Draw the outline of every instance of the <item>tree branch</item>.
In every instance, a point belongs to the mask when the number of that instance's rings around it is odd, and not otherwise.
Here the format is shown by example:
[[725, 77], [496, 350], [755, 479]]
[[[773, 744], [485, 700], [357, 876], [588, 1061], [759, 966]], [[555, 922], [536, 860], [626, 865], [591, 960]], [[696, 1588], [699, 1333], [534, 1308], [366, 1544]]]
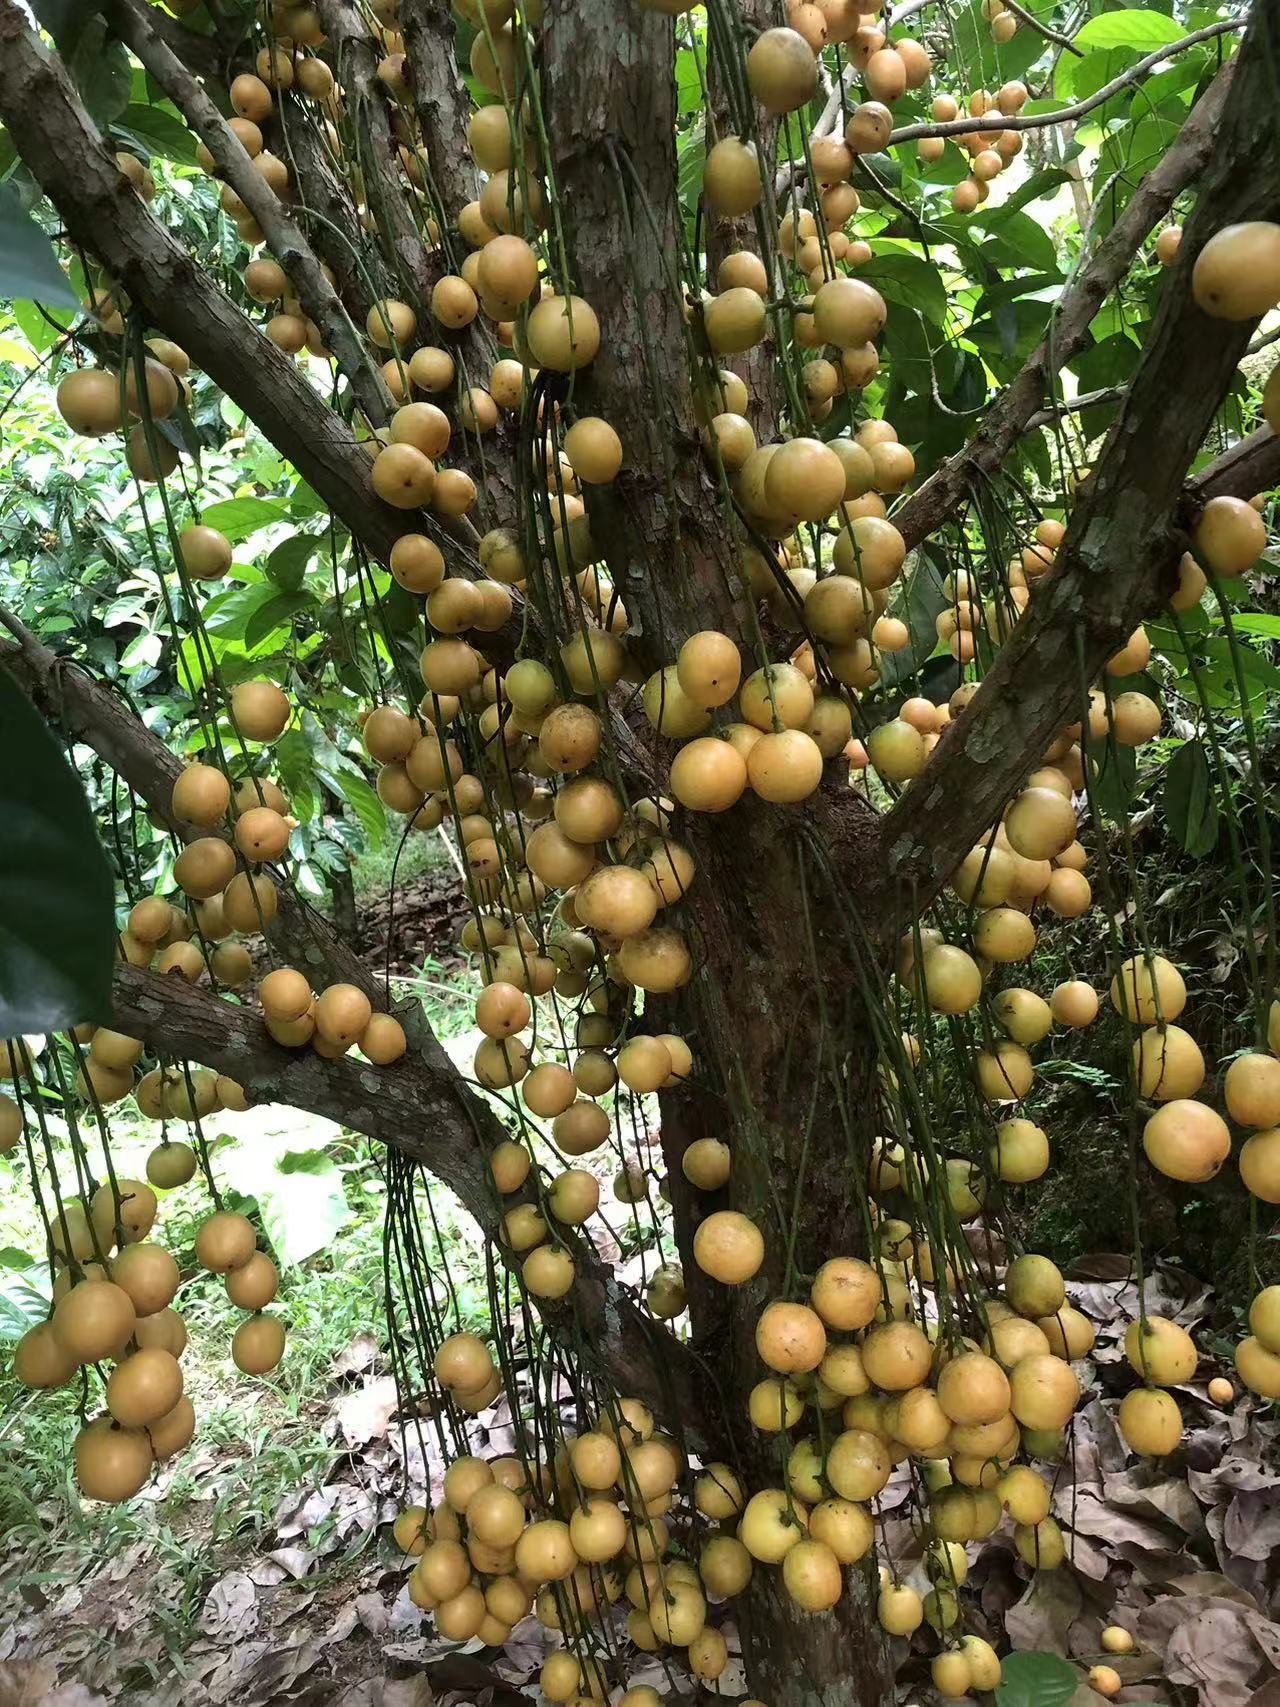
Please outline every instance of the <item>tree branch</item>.
[[253, 165], [249, 155], [198, 82], [151, 27], [155, 9], [133, 0], [113, 0], [109, 13], [120, 36], [191, 125], [212, 156], [220, 172], [261, 227], [268, 246], [289, 277], [307, 314], [319, 329], [371, 425], [384, 424], [391, 406], [391, 396], [337, 293], [324, 275], [318, 257], [282, 202]]
[[591, 487], [586, 495], [592, 530], [630, 614], [629, 645], [648, 671], [669, 662], [683, 637], [706, 625], [740, 631], [731, 592], [732, 541], [726, 537], [718, 495], [704, 465], [693, 417], [689, 354], [677, 271], [681, 219], [676, 193], [675, 154], [674, 35], [670, 18], [636, 6], [620, 12], [588, 0], [550, 0], [543, 18], [543, 81], [558, 194], [578, 289], [599, 316], [602, 342], [594, 362], [575, 377], [573, 401], [580, 413], [599, 413], [616, 428], [625, 450], [622, 471], [612, 485]]
[[1247, 499], [1272, 489], [1280, 482], [1280, 438], [1268, 426], [1261, 426], [1246, 438], [1234, 444], [1187, 482], [1188, 500], [1197, 507], [1216, 496], [1230, 496]]
[[[396, 1006], [410, 1049], [393, 1067], [375, 1068], [349, 1059], [327, 1061], [310, 1050], [289, 1051], [274, 1044], [252, 1007], [220, 1000], [177, 976], [163, 979], [122, 963], [116, 967], [113, 996], [116, 1027], [170, 1058], [194, 1060], [237, 1079], [257, 1100], [272, 1100], [322, 1115], [417, 1159], [452, 1190], [492, 1240], [500, 1244], [500, 1217], [516, 1200], [496, 1199], [486, 1163], [494, 1146], [511, 1136], [490, 1105], [469, 1088], [438, 1041], [419, 1003]], [[0, 647], [0, 663], [54, 727], [91, 746], [183, 840], [209, 833], [172, 818], [172, 788], [183, 762], [103, 685], [52, 652], [14, 620], [8, 622], [19, 644]], [[595, 1343], [618, 1391], [636, 1393], [669, 1414], [697, 1417], [688, 1353], [621, 1290], [584, 1240], [574, 1244], [579, 1280], [571, 1296], [587, 1343]], [[379, 1010], [391, 1007], [385, 986], [323, 919], [304, 908], [290, 885], [280, 886], [280, 910], [269, 934], [290, 961], [320, 985], [334, 981], [355, 982]], [[503, 1260], [517, 1268], [515, 1254], [503, 1252]]]
[[450, 9], [436, 0], [402, 0], [397, 19], [406, 46], [406, 72], [426, 150], [431, 183], [435, 190], [442, 227], [453, 238], [461, 209], [478, 195], [477, 172], [466, 144], [470, 104], [456, 61], [457, 32]]
[[415, 524], [408, 513], [385, 505], [372, 489], [369, 458], [340, 418], [324, 404], [292, 361], [256, 329], [150, 212], [121, 172], [76, 95], [59, 60], [42, 46], [17, 0], [0, 0], [0, 113], [11, 134], [22, 139], [22, 157], [57, 208], [74, 240], [99, 258], [152, 325], [181, 342], [198, 365], [242, 408], [350, 531], [383, 562], [396, 538]]
[[1049, 335], [1037, 346], [1013, 381], [993, 400], [972, 440], [940, 466], [892, 515], [910, 550], [930, 536], [967, 497], [975, 477], [995, 475], [1034, 415], [1043, 405], [1049, 379], [1089, 345], [1091, 323], [1102, 303], [1129, 269], [1134, 253], [1168, 211], [1177, 195], [1204, 170], [1220, 143], [1219, 126], [1238, 61], [1225, 64], [1188, 117], [1178, 137], [1161, 162], [1141, 181], [1118, 219], [1059, 299]]
[[1051, 28], [1015, 0], [1003, 0], [1004, 8], [1020, 20], [1023, 24], [1042, 37], [1078, 57], [1084, 58], [1084, 52], [1078, 48], [1070, 37]]
[[[1210, 25], [1148, 55], [1084, 100], [1051, 112], [1000, 116], [999, 129], [1019, 131], [1038, 129], [1080, 119], [1124, 89], [1142, 81], [1150, 72], [1177, 55], [1210, 39], [1246, 28], [1247, 18], [1237, 17]], [[990, 115], [937, 122], [921, 123], [904, 126], [890, 133], [888, 147], [925, 138], [954, 138], [993, 129]]]
[[1105, 405], [1116, 401], [1123, 396], [1125, 387], [1117, 385], [1082, 394], [1051, 404], [1031, 417], [1024, 430], [1029, 431], [1048, 424], [1064, 416], [1081, 413], [1093, 407]]
[[378, 249], [368, 241], [360, 223], [358, 207], [346, 183], [336, 173], [320, 127], [306, 101], [289, 90], [281, 94], [276, 117], [274, 139], [293, 177], [295, 216], [303, 219], [315, 251], [332, 270], [341, 299], [358, 327], [364, 324], [374, 301], [394, 295], [389, 272]]
[[1192, 515], [1181, 502], [1183, 483], [1256, 324], [1212, 319], [1197, 306], [1189, 288], [1193, 260], [1213, 232], [1236, 221], [1274, 219], [1280, 211], [1280, 134], [1275, 127], [1271, 69], [1280, 50], [1280, 0], [1263, 0], [1250, 24], [1196, 211], [1185, 229], [1180, 255], [1122, 409], [1072, 514], [1055, 570], [1040, 583], [1028, 612], [999, 653], [969, 707], [945, 734], [925, 770], [882, 822], [883, 868], [894, 891], [897, 919], [927, 903], [998, 814], [1053, 735], [1078, 714], [1090, 682], [1143, 616], [1164, 604]]
[[339, 83], [343, 86], [359, 166], [364, 176], [365, 195], [410, 303], [418, 309], [429, 294], [434, 278], [431, 261], [399, 178], [395, 140], [392, 135], [386, 98], [377, 76], [378, 50], [353, 0], [318, 0], [318, 8]]
[[[409, 1155], [452, 1190], [512, 1270], [518, 1271], [521, 1258], [502, 1243], [501, 1216], [521, 1198], [497, 1196], [486, 1161], [494, 1146], [512, 1136], [487, 1103], [469, 1089], [430, 1030], [392, 1067], [374, 1067], [349, 1057], [327, 1061], [309, 1048], [288, 1051], [272, 1041], [255, 1009], [220, 1000], [176, 975], [161, 977], [122, 963], [116, 967], [113, 986], [113, 1026], [166, 1058], [193, 1061], [235, 1078], [255, 1101], [272, 1101], [322, 1116]], [[568, 1238], [579, 1277], [564, 1304], [542, 1308], [553, 1330], [576, 1316], [574, 1343], [591, 1346], [617, 1392], [640, 1396], [665, 1416], [676, 1416], [695, 1440], [701, 1433], [688, 1353], [672, 1334], [646, 1314], [613, 1277], [584, 1237]]]

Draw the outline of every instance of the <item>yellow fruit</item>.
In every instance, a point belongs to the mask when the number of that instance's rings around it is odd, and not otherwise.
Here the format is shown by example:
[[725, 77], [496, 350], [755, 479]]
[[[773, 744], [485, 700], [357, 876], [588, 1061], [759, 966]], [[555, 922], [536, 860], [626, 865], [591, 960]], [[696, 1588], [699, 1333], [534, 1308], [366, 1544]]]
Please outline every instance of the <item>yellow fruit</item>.
[[285, 1328], [277, 1318], [255, 1313], [242, 1323], [233, 1337], [231, 1349], [233, 1360], [242, 1372], [252, 1375], [267, 1374], [279, 1364], [285, 1350]]
[[790, 1550], [802, 1540], [807, 1526], [804, 1507], [799, 1502], [789, 1501], [786, 1493], [777, 1489], [764, 1489], [754, 1495], [748, 1502], [738, 1525], [738, 1538], [752, 1558], [765, 1563], [780, 1564]]
[[1129, 1323], [1124, 1340], [1125, 1354], [1135, 1373], [1147, 1383], [1159, 1386], [1170, 1386], [1192, 1380], [1198, 1363], [1198, 1353], [1190, 1335], [1177, 1323], [1156, 1315]]
[[1161, 1173], [1172, 1179], [1197, 1183], [1213, 1178], [1230, 1154], [1230, 1133], [1225, 1123], [1213, 1109], [1193, 1099], [1176, 1099], [1167, 1103], [1148, 1119], [1143, 1130], [1143, 1147], [1149, 1161]]
[[1132, 1451], [1142, 1456], [1164, 1456], [1174, 1451], [1181, 1437], [1182, 1423], [1178, 1405], [1171, 1395], [1163, 1391], [1149, 1388], [1137, 1388], [1126, 1395], [1120, 1405], [1117, 1420], [1121, 1434]]
[[1268, 1349], [1257, 1336], [1252, 1336], [1241, 1341], [1236, 1350], [1235, 1360], [1238, 1373], [1250, 1390], [1264, 1399], [1273, 1400], [1280, 1398], [1280, 1354]]
[[137, 1351], [122, 1361], [113, 1371], [106, 1384], [106, 1404], [113, 1417], [125, 1428], [146, 1428], [172, 1411], [182, 1397], [183, 1380], [180, 1366], [171, 1352], [160, 1348], [145, 1348]]
[[1280, 225], [1264, 221], [1251, 221], [1223, 226], [1208, 240], [1198, 254], [1192, 270], [1192, 294], [1202, 311], [1216, 318], [1237, 321], [1256, 319], [1280, 302]]
[[1186, 1003], [1186, 988], [1180, 973], [1165, 957], [1136, 955], [1125, 960], [1111, 981], [1110, 998], [1114, 1009], [1132, 1022], [1148, 1025], [1173, 1021], [1179, 1017]]
[[116, 1502], [130, 1498], [142, 1488], [151, 1473], [153, 1453], [147, 1434], [141, 1429], [120, 1427], [111, 1417], [103, 1416], [83, 1427], [76, 1436], [73, 1453], [76, 1480], [83, 1494], [89, 1499]]

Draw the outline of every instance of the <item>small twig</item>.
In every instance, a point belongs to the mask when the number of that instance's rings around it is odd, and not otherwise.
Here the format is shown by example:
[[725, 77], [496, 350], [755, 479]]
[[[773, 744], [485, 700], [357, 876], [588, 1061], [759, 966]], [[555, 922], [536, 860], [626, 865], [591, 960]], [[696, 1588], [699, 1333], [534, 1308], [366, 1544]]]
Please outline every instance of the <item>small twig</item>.
[[1043, 426], [1062, 416], [1082, 412], [1088, 408], [1105, 404], [1116, 400], [1124, 394], [1125, 386], [1113, 386], [1059, 401], [1039, 411], [1029, 419], [1026, 425], [1027, 431]]
[[1049, 41], [1078, 57], [1085, 57], [1084, 53], [1074, 43], [1070, 37], [1047, 26], [1015, 0], [1004, 0], [1004, 7], [1034, 31]]

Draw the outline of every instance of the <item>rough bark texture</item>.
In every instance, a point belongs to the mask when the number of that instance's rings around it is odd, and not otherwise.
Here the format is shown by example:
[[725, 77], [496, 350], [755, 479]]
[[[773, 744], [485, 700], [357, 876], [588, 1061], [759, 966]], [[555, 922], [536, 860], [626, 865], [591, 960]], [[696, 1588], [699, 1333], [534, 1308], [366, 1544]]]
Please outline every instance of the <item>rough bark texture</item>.
[[1187, 498], [1192, 505], [1201, 505], [1213, 496], [1231, 496], [1246, 499], [1270, 490], [1280, 482], [1280, 438], [1268, 426], [1262, 426], [1211, 462], [1187, 483]]
[[971, 441], [938, 468], [894, 513], [893, 519], [910, 550], [932, 534], [967, 498], [977, 482], [997, 472], [1036, 412], [1044, 405], [1051, 378], [1088, 345], [1090, 322], [1132, 263], [1133, 255], [1167, 213], [1177, 195], [1198, 177], [1221, 144], [1220, 123], [1237, 64], [1234, 59], [1221, 69], [1188, 118], [1173, 146], [1137, 187], [1124, 210], [1059, 301], [1049, 335], [1033, 351], [1019, 374], [990, 405]]
[[[308, 1048], [290, 1052], [271, 1041], [255, 1009], [222, 1001], [173, 974], [165, 978], [121, 963], [116, 970], [113, 991], [113, 1025], [171, 1059], [196, 1061], [235, 1078], [255, 1101], [272, 1101], [326, 1116], [416, 1159], [454, 1192], [509, 1266], [518, 1267], [520, 1259], [501, 1244], [501, 1215], [533, 1190], [500, 1199], [489, 1177], [485, 1160], [495, 1145], [512, 1135], [485, 1101], [471, 1091], [419, 1014], [397, 1010], [413, 1040], [409, 1053], [391, 1067], [375, 1067], [347, 1058], [329, 1062]], [[635, 1394], [666, 1414], [676, 1405], [693, 1441], [701, 1435], [687, 1354], [668, 1331], [653, 1320], [617, 1282], [584, 1238], [569, 1239], [579, 1276], [568, 1298], [542, 1310], [551, 1327], [576, 1317], [577, 1330], [593, 1351], [600, 1371], [620, 1392]]]
[[399, 282], [399, 293], [412, 305], [419, 305], [427, 295], [434, 277], [432, 263], [399, 174], [391, 170], [396, 148], [386, 101], [377, 74], [379, 50], [366, 25], [364, 15], [351, 0], [319, 0], [318, 9], [333, 59], [335, 75], [345, 91], [346, 122], [355, 157], [363, 173], [366, 197], [390, 252], [391, 263]]
[[374, 301], [394, 294], [388, 269], [379, 251], [367, 242], [360, 224], [358, 208], [346, 183], [338, 176], [312, 105], [292, 92], [283, 93], [269, 131], [271, 146], [288, 163], [294, 182], [294, 198], [297, 215], [320, 258], [331, 268], [341, 299], [357, 326], [364, 326]]
[[636, 7], [620, 13], [579, 0], [551, 0], [545, 11], [543, 77], [557, 182], [578, 289], [601, 319], [601, 348], [590, 368], [575, 377], [570, 399], [575, 413], [599, 412], [615, 426], [624, 446], [624, 470], [612, 485], [589, 490], [588, 514], [631, 619], [628, 638], [647, 671], [671, 661], [686, 635], [706, 626], [741, 632], [743, 611], [730, 588], [731, 546], [717, 512], [713, 484], [697, 448], [682, 305], [672, 270], [679, 243], [679, 210], [675, 192], [674, 32], [670, 18]]
[[[708, 1413], [717, 1418], [717, 1446], [761, 1485], [777, 1484], [776, 1444], [745, 1424], [747, 1394], [761, 1375], [753, 1328], [763, 1306], [832, 1253], [864, 1248], [847, 1134], [836, 1119], [814, 1118], [813, 1088], [848, 1051], [822, 1030], [815, 1045], [811, 1024], [816, 983], [842, 1017], [851, 977], [846, 943], [832, 916], [815, 917], [813, 943], [796, 915], [815, 844], [835, 866], [855, 872], [869, 852], [872, 822], [865, 804], [835, 783], [798, 812], [744, 798], [729, 821], [692, 817], [685, 828], [700, 868], [684, 910], [697, 965], [693, 984], [670, 1006], [670, 1024], [687, 1036], [723, 1086], [694, 1098], [663, 1096], [663, 1144]], [[544, 41], [544, 75], [558, 178], [578, 286], [601, 316], [601, 354], [574, 386], [573, 403], [610, 419], [625, 444], [624, 471], [614, 486], [588, 494], [593, 532], [625, 597], [640, 658], [649, 670], [670, 662], [686, 634], [713, 625], [743, 635], [743, 610], [730, 589], [731, 541], [720, 527], [715, 496], [696, 450], [681, 308], [664, 265], [677, 243], [671, 21], [638, 9], [619, 16], [584, 0], [549, 0]], [[774, 1707], [826, 1707], [883, 1700], [888, 1678], [862, 1595], [850, 1591], [830, 1615], [804, 1620], [762, 1571], [742, 1605], [742, 1629], [751, 1675]], [[748, 1285], [729, 1291], [699, 1277], [690, 1246], [697, 1218], [718, 1205], [742, 1209], [766, 1229], [766, 1264]], [[679, 1166], [686, 1145], [705, 1134], [728, 1140], [734, 1165], [724, 1201], [697, 1201]], [[815, 1185], [792, 1225], [780, 1206], [790, 1205], [802, 1175]], [[869, 1116], [869, 1061], [858, 1094]]]
[[[456, 232], [459, 211], [478, 195], [478, 175], [464, 144], [471, 105], [457, 65], [456, 25], [451, 9], [433, 0], [402, 0], [397, 17], [406, 48], [406, 73], [428, 157], [430, 175], [442, 231]], [[461, 248], [461, 240], [454, 234], [453, 244]]]
[[883, 870], [897, 892], [894, 916], [905, 919], [932, 897], [1003, 805], [1057, 730], [1079, 712], [1088, 684], [1143, 617], [1165, 602], [1194, 512], [1180, 502], [1187, 472], [1257, 323], [1212, 319], [1197, 306], [1191, 293], [1191, 267], [1208, 238], [1225, 225], [1252, 219], [1273, 220], [1280, 211], [1280, 136], [1274, 122], [1273, 68], [1280, 45], [1280, 3], [1259, 5], [1234, 70], [1231, 96], [1215, 133], [1213, 157], [1139, 366], [1106, 444], [1072, 514], [1054, 571], [1036, 588], [1029, 611], [1001, 650], [970, 705], [945, 735], [926, 769], [883, 822]]

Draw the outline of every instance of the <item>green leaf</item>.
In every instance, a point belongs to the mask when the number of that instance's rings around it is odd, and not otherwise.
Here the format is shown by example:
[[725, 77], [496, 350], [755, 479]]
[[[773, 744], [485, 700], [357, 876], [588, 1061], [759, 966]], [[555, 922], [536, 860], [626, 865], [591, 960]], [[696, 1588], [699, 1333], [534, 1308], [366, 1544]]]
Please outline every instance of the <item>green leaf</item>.
[[0, 672], [0, 824], [0, 1037], [46, 1032], [85, 1022], [108, 1020], [115, 946], [114, 883], [80, 782], [61, 746], [6, 671]]
[[275, 769], [295, 817], [303, 824], [309, 823], [319, 811], [320, 788], [309, 743], [300, 729], [288, 729], [275, 744], [273, 751]]
[[61, 53], [65, 55], [72, 52], [82, 32], [94, 15], [94, 0], [34, 0], [31, 8], [40, 24], [47, 30]]
[[993, 216], [1006, 216], [1021, 210], [1030, 203], [1048, 196], [1068, 180], [1069, 175], [1062, 168], [1054, 167], [1034, 173], [993, 212]]
[[100, 18], [94, 18], [81, 35], [68, 62], [68, 67], [89, 113], [99, 124], [107, 124], [118, 118], [129, 104], [132, 82], [127, 53], [121, 41], [108, 39], [107, 24]]
[[200, 517], [202, 524], [219, 529], [233, 544], [271, 523], [286, 519], [288, 512], [286, 505], [278, 500], [249, 497], [230, 499], [205, 508]]
[[[0, 1343], [15, 1343], [31, 1328], [47, 1318], [49, 1311], [50, 1295], [47, 1289], [47, 1271], [43, 1264], [20, 1273], [11, 1271], [0, 1278]], [[42, 1280], [46, 1283], [44, 1289], [36, 1282]]]
[[1090, 795], [1096, 806], [1109, 818], [1117, 821], [1127, 817], [1132, 806], [1137, 781], [1137, 764], [1134, 749], [1103, 741], [1088, 740], [1087, 744], [1090, 773]]
[[945, 324], [947, 308], [946, 291], [938, 268], [918, 256], [895, 251], [888, 253], [875, 253], [871, 261], [858, 269], [858, 277], [875, 286], [887, 301], [913, 308], [938, 325]]
[[27, 1270], [35, 1266], [35, 1260], [25, 1251], [15, 1246], [6, 1246], [0, 1249], [0, 1268], [17, 1271]]
[[324, 1150], [299, 1148], [300, 1133], [256, 1137], [251, 1144], [218, 1145], [217, 1152], [221, 1176], [236, 1193], [255, 1200], [271, 1245], [282, 1265], [296, 1266], [327, 1247], [340, 1229], [353, 1218], [345, 1197], [342, 1172]]
[[29, 300], [49, 305], [78, 308], [78, 300], [61, 268], [50, 240], [34, 218], [23, 209], [12, 185], [0, 185], [0, 297]]
[[1107, 12], [1091, 18], [1074, 36], [1074, 44], [1082, 50], [1123, 47], [1136, 48], [1142, 56], [1180, 39], [1185, 32], [1174, 19], [1142, 6]]
[[312, 594], [303, 590], [281, 591], [270, 588], [271, 596], [259, 605], [246, 620], [243, 637], [246, 649], [252, 651], [279, 630], [287, 631], [295, 615], [302, 609], [314, 606], [316, 602]]
[[1002, 1677], [996, 1692], [997, 1707], [1064, 1707], [1075, 1692], [1078, 1680], [1078, 1673], [1067, 1661], [1053, 1654], [1042, 1652], [1015, 1652], [1004, 1658], [1001, 1669]]
[[125, 131], [144, 145], [149, 151], [181, 164], [194, 164], [196, 160], [196, 140], [174, 111], [162, 106], [153, 106], [142, 103], [130, 103], [117, 121], [117, 128]]
[[1207, 756], [1200, 740], [1187, 741], [1175, 754], [1166, 769], [1163, 795], [1166, 818], [1171, 832], [1187, 853], [1195, 857], [1202, 857], [1216, 848], [1219, 828], [1219, 807]]
[[1031, 215], [1019, 210], [997, 209], [989, 220], [980, 221], [976, 216], [971, 223], [984, 225], [990, 240], [984, 247], [984, 255], [998, 266], [1012, 265], [1036, 268], [1039, 272], [1051, 271], [1057, 267], [1057, 251], [1051, 234]]
[[386, 817], [382, 803], [376, 792], [363, 777], [354, 771], [343, 770], [337, 777], [338, 791], [350, 806], [374, 849], [381, 849], [386, 833]]
[[1232, 614], [1232, 626], [1237, 633], [1253, 635], [1269, 639], [1280, 639], [1280, 617], [1261, 613], [1237, 612]]
[[[1063, 55], [1056, 67], [1053, 90], [1056, 102], [1060, 104], [1088, 98], [1135, 63], [1142, 56], [1129, 46], [1121, 45], [1096, 49], [1081, 59]], [[1105, 111], [1105, 106], [1086, 117], [1082, 124], [1098, 124], [1097, 112]], [[1127, 88], [1119, 97], [1126, 100], [1133, 91]]]
[[287, 591], [295, 591], [301, 587], [307, 566], [323, 542], [318, 535], [300, 533], [289, 537], [273, 548], [264, 565], [266, 576], [279, 587]]
[[677, 139], [677, 175], [679, 199], [686, 214], [691, 217], [701, 195], [706, 159], [705, 135], [700, 126], [696, 131], [687, 132]]

